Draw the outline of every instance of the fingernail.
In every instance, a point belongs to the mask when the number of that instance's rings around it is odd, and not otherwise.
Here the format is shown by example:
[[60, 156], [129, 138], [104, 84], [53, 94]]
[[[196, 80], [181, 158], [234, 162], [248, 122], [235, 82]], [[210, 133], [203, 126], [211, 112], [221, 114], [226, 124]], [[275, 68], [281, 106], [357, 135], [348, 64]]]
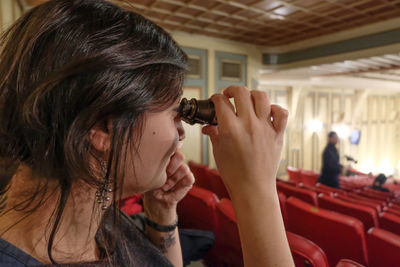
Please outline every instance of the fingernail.
[[164, 184], [164, 186], [162, 186], [163, 191], [168, 191], [170, 188], [169, 184]]

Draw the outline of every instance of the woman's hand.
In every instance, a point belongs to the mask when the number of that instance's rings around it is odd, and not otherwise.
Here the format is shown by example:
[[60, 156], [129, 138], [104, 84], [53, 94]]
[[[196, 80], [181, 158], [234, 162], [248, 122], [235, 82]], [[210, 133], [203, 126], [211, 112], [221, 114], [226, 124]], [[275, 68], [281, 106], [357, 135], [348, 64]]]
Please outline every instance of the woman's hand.
[[[283, 142], [284, 131], [287, 123], [288, 116], [288, 112], [279, 106], [270, 104], [266, 93], [259, 91], [249, 91], [246, 87], [236, 86], [231, 86], [225, 90], [222, 94], [215, 95], [211, 98], [215, 106], [218, 122], [218, 126], [207, 126], [203, 128], [203, 133], [209, 135], [213, 146], [213, 150], [218, 169], [230, 193], [244, 192], [248, 187], [251, 191], [256, 188], [270, 188], [275, 190], [275, 180], [280, 158]], [[235, 103], [236, 111], [230, 102], [228, 98], [233, 98]]]
[[169, 225], [175, 223], [176, 219], [176, 208], [177, 204], [187, 193], [191, 189], [194, 182], [194, 177], [188, 166], [184, 163], [184, 155], [177, 150], [171, 158], [167, 168], [167, 181], [161, 188], [150, 191], [144, 194], [144, 200], [143, 200], [145, 212], [149, 219], [161, 225]]
[[[279, 106], [270, 104], [266, 93], [258, 91], [249, 91], [246, 87], [232, 86], [224, 91], [223, 95], [215, 95], [211, 98], [215, 106], [219, 126], [208, 126], [203, 129], [203, 133], [209, 135], [212, 141], [214, 154], [219, 171], [230, 194], [236, 215], [245, 266], [294, 266], [285, 231], [276, 190], [276, 175], [279, 164], [283, 141], [284, 132], [288, 117], [288, 112]], [[236, 112], [228, 99], [233, 97], [236, 107]]]

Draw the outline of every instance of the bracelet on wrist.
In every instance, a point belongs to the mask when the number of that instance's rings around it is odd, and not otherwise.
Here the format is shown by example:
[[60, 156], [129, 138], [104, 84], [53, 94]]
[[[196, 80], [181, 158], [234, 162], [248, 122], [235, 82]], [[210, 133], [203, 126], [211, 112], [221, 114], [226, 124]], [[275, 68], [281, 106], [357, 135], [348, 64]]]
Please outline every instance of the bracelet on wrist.
[[177, 228], [178, 224], [178, 218], [177, 218], [175, 223], [170, 225], [160, 225], [151, 220], [145, 216], [144, 219], [145, 224], [149, 226], [159, 232], [169, 232], [173, 231]]

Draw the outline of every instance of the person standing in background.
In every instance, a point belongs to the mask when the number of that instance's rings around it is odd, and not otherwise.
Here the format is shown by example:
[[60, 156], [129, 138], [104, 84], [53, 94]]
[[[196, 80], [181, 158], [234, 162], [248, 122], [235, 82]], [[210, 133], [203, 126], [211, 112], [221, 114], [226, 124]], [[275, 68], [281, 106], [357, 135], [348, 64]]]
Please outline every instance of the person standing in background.
[[336, 145], [339, 141], [338, 135], [332, 130], [328, 135], [328, 143], [324, 150], [322, 157], [322, 162], [323, 162], [321, 174], [318, 180], [321, 183], [328, 186], [336, 188], [340, 188], [339, 181], [339, 174], [341, 173], [343, 166], [339, 162], [339, 154], [337, 150]]

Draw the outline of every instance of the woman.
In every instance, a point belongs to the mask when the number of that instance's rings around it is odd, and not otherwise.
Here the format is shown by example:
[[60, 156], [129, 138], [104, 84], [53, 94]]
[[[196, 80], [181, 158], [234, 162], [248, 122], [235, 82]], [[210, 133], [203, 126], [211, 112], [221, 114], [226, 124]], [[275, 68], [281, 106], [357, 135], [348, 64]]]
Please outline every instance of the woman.
[[[138, 266], [183, 266], [176, 224], [176, 205], [190, 189], [194, 180], [178, 149], [185, 136], [177, 110], [186, 68], [186, 56], [166, 32], [141, 16], [102, 0], [54, 0], [32, 9], [15, 23], [3, 36], [3, 45], [0, 57], [0, 161], [14, 175], [1, 183], [0, 244], [0, 266], [69, 265]], [[269, 105], [266, 94], [241, 87], [230, 87], [221, 95], [213, 95], [219, 126], [206, 126], [203, 132], [211, 137], [218, 167], [231, 195], [237, 215], [246, 266], [292, 265], [276, 194], [275, 179], [288, 113], [276, 105]], [[124, 196], [145, 192], [144, 201], [147, 228], [145, 235], [138, 231], [130, 220], [116, 208], [116, 202]], [[229, 101], [232, 96], [235, 101], [236, 113]], [[267, 202], [267, 206], [260, 207], [259, 203]]]

